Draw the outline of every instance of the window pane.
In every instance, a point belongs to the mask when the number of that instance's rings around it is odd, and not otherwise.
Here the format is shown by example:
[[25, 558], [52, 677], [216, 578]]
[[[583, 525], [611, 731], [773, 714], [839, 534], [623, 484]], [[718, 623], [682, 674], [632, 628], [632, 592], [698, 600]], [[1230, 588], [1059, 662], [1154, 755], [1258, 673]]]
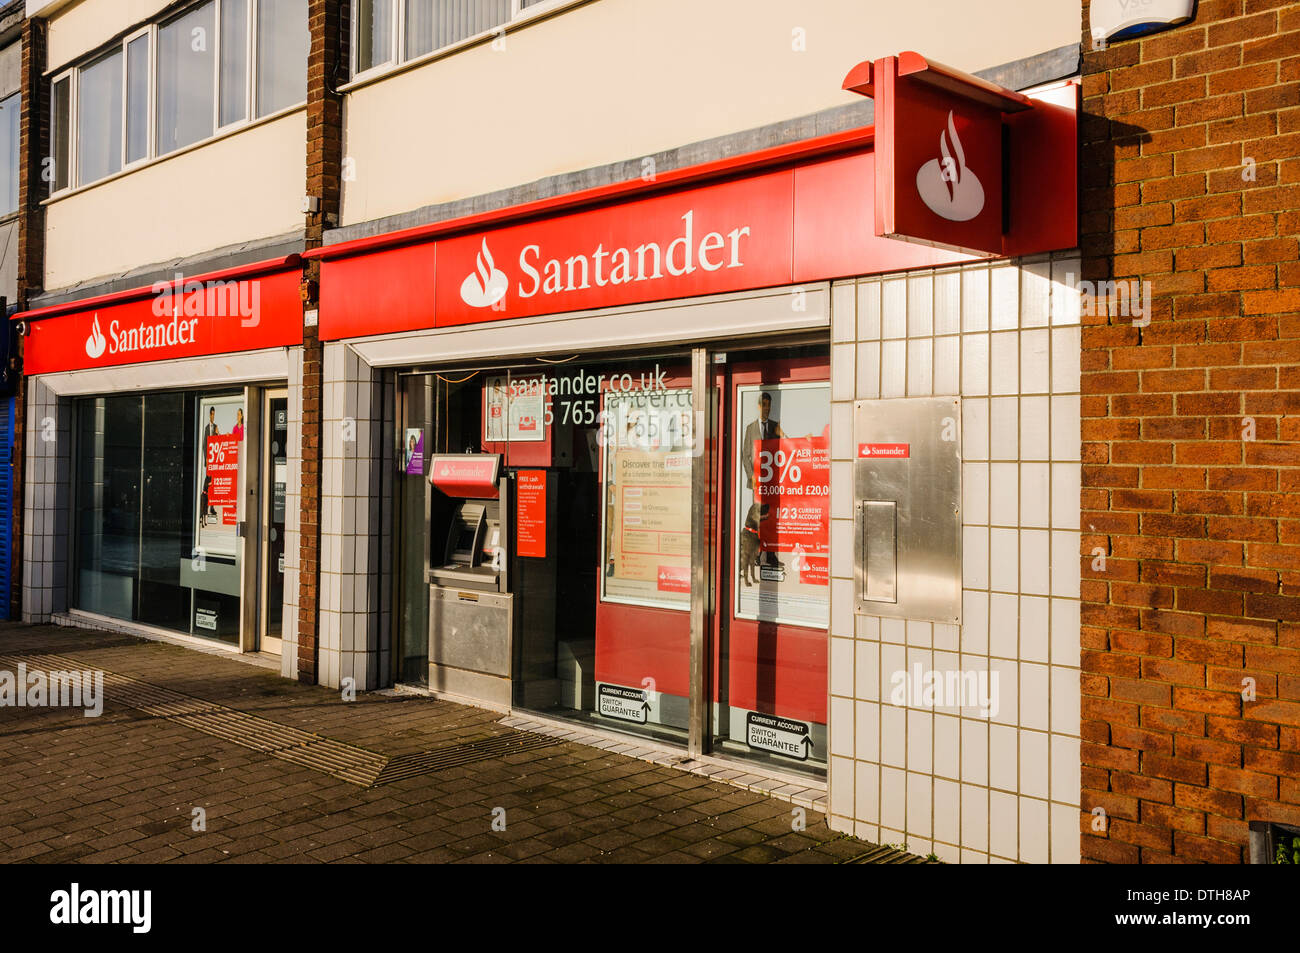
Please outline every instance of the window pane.
[[472, 36], [488, 31], [509, 21], [511, 13], [511, 0], [437, 0], [437, 12], [435, 36], [436, 48], [442, 48]]
[[74, 486], [78, 530], [77, 561], [77, 608], [126, 620], [134, 619], [136, 610], [135, 591], [139, 560], [141, 467], [141, 426], [144, 399], [139, 396], [111, 396], [78, 401], [78, 478]]
[[69, 187], [71, 158], [70, 145], [70, 78], [65, 78], [54, 85], [52, 99], [52, 128], [51, 157], [54, 166], [52, 180], [53, 190], [57, 191]]
[[214, 5], [209, 2], [162, 26], [158, 33], [158, 88], [157, 137], [159, 154], [165, 154], [209, 136], [213, 133], [214, 89], [214, 41], [215, 14]]
[[356, 59], [358, 72], [389, 62], [391, 58], [391, 33], [393, 28], [394, 0], [356, 0], [357, 8], [357, 55]]
[[404, 43], [405, 59], [411, 59], [430, 52], [434, 49], [433, 42], [434, 0], [405, 0], [405, 38]]
[[142, 35], [127, 44], [127, 162], [133, 162], [146, 157], [148, 146], [148, 35]]
[[258, 6], [257, 100], [259, 117], [306, 101], [306, 78], [309, 37], [307, 18], [307, 0], [261, 0]]
[[122, 77], [122, 53], [116, 51], [81, 69], [79, 76], [79, 104], [77, 126], [79, 183], [86, 184], [117, 172], [121, 168], [123, 100]]
[[17, 210], [18, 203], [19, 149], [19, 122], [21, 95], [15, 94], [0, 102], [0, 215], [6, 215]]
[[236, 487], [242, 462], [243, 395], [213, 395], [190, 391], [90, 398], [77, 401], [78, 435], [75, 492], [77, 539], [75, 558], [77, 608], [236, 644], [240, 628], [240, 559], [236, 543], [237, 521], [226, 497], [215, 494], [202, 450], [213, 437], [228, 443], [223, 461], [234, 465], [221, 472]]
[[246, 119], [247, 108], [248, 44], [248, 0], [223, 0], [221, 12], [220, 126]]

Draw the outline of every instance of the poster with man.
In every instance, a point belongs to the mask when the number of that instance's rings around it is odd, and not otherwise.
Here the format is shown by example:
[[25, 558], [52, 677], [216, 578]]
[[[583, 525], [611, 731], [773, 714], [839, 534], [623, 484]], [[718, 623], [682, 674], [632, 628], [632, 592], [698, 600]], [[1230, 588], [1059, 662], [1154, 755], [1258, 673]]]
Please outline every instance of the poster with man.
[[232, 556], [236, 555], [240, 473], [245, 426], [243, 397], [237, 396], [202, 398], [199, 403], [197, 476], [196, 489], [195, 548], [207, 554]]
[[830, 388], [827, 382], [796, 382], [739, 387], [735, 430], [736, 440], [735, 612], [738, 618], [820, 627], [829, 623], [830, 439]]

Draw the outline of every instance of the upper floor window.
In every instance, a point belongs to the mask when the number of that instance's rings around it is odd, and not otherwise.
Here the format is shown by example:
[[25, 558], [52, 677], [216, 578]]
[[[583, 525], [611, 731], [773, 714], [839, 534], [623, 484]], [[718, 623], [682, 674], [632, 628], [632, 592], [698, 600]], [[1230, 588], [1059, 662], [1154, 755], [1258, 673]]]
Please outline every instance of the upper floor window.
[[16, 93], [0, 101], [0, 216], [11, 214], [17, 210], [18, 206], [20, 129], [19, 120], [21, 109], [21, 95]]
[[393, 66], [448, 47], [467, 39], [490, 32], [516, 19], [526, 10], [555, 0], [353, 0], [352, 73], [354, 77], [387, 66]]
[[51, 160], [45, 176], [54, 192], [91, 183], [142, 162], [197, 144], [227, 129], [305, 102], [309, 38], [306, 0], [205, 0], [166, 20], [137, 30], [109, 49], [54, 78], [51, 91]]

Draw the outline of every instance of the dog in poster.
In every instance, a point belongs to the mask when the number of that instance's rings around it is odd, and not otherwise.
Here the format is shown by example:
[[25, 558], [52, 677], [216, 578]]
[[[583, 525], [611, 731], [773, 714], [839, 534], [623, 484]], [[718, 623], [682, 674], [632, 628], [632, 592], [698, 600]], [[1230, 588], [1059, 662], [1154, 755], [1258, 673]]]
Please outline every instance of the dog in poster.
[[761, 580], [759, 573], [759, 565], [765, 551], [760, 535], [760, 525], [769, 515], [769, 505], [756, 503], [750, 506], [743, 525], [740, 541], [740, 574], [746, 588]]

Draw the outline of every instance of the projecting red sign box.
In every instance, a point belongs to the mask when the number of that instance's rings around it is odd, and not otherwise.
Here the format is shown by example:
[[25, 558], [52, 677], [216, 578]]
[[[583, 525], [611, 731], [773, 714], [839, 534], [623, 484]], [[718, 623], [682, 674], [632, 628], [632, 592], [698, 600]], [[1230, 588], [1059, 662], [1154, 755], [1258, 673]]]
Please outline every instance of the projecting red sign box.
[[1077, 244], [1077, 150], [1076, 127], [1077, 86], [1068, 86], [1029, 97], [907, 51], [897, 56], [861, 63], [846, 76], [844, 88], [875, 99], [876, 159], [874, 214], [876, 235], [969, 253], [1011, 256], [1071, 247]]
[[861, 443], [858, 448], [858, 458], [910, 458], [910, 443]]
[[433, 456], [430, 462], [430, 481], [433, 486], [450, 497], [478, 499], [496, 498], [498, 494], [497, 481], [500, 469], [501, 457], [497, 454], [462, 454]]

